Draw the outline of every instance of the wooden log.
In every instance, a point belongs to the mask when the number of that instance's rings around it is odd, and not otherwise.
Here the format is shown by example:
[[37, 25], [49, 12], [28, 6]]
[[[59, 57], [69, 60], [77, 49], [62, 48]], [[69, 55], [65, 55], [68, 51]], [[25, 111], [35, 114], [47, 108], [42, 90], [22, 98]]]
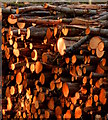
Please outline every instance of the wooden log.
[[48, 82], [49, 84], [51, 80], [52, 81], [54, 77], [52, 73], [46, 72], [48, 73], [41, 73], [39, 80], [42, 85], [48, 86]]
[[108, 45], [107, 47], [108, 43], [106, 39], [107, 38], [102, 38], [101, 40], [102, 40], [98, 45], [99, 52], [100, 51], [107, 50], [107, 49]]
[[85, 32], [87, 36], [89, 34], [93, 35], [97, 35], [106, 36], [107, 38], [108, 34], [108, 30], [106, 29], [94, 28], [91, 27], [87, 28]]
[[84, 63], [84, 56], [78, 55], [73, 55], [72, 58], [72, 64], [79, 64]]
[[7, 8], [2, 8], [2, 13], [5, 14], [15, 14], [15, 9]]
[[77, 92], [80, 88], [78, 83], [74, 83], [67, 82], [63, 83], [62, 91], [64, 96], [64, 97], [68, 97], [68, 95], [71, 96], [74, 94], [76, 93], [74, 92]]
[[40, 10], [44, 11], [46, 10], [42, 7], [44, 6], [28, 6], [26, 7], [22, 7], [17, 9], [16, 12], [17, 14], [26, 12], [33, 11], [39, 11]]
[[96, 19], [95, 20], [95, 21], [104, 20], [108, 20], [108, 13]]
[[97, 46], [96, 50], [96, 54], [98, 58], [102, 58], [104, 55], [105, 51], [100, 51]]
[[92, 64], [90, 65], [96, 64], [100, 61], [99, 60], [96, 56], [88, 56], [87, 60], [88, 64]]
[[90, 36], [85, 36], [85, 37], [81, 39], [76, 43], [72, 46], [66, 49], [66, 53], [72, 52], [74, 50], [79, 47], [84, 43], [90, 39]]
[[43, 19], [32, 19], [22, 18], [18, 18], [18, 22], [32, 23], [33, 23], [41, 25], [41, 24], [46, 25], [56, 25], [62, 23], [62, 22], [61, 18], [60, 20], [56, 20], [46, 19], [41, 20]]
[[96, 49], [97, 48], [99, 43], [101, 42], [101, 38], [97, 36], [93, 37], [90, 39], [90, 41], [89, 45], [91, 49]]
[[90, 78], [101, 78], [102, 77], [103, 78], [107, 76], [106, 74], [102, 74], [91, 72], [90, 74]]
[[89, 12], [89, 10], [75, 9], [71, 8], [73, 9], [66, 7], [56, 6], [45, 3], [44, 6], [45, 9], [49, 9], [61, 12], [71, 14], [72, 13], [77, 15], [88, 14], [96, 14], [96, 11], [94, 10], [90, 10]]
[[87, 75], [89, 75], [91, 71], [95, 71], [97, 69], [93, 66], [90, 66], [88, 65], [83, 68], [83, 73]]

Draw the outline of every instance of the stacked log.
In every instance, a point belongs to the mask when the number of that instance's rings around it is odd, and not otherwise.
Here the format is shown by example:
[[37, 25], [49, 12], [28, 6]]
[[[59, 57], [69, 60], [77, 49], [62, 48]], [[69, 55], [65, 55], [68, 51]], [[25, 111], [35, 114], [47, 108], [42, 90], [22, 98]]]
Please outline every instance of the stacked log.
[[107, 7], [108, 9], [108, 4], [79, 4], [81, 3], [73, 4], [51, 4], [47, 3], [43, 4], [35, 4], [31, 3], [27, 4], [23, 3], [19, 4], [13, 3], [5, 3], [2, 7], [2, 44], [1, 46], [2, 52], [2, 110], [3, 118], [11, 118], [15, 119], [17, 118], [40, 119], [103, 119], [107, 119], [108, 107], [108, 70], [107, 59], [108, 51], [107, 53], [108, 41], [107, 43], [108, 35], [108, 14]]

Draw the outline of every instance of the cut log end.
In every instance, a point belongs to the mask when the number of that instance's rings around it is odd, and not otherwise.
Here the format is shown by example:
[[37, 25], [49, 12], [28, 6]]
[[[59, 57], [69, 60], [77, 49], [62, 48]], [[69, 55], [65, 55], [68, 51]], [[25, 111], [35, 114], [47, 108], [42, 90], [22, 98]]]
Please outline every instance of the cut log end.
[[21, 72], [18, 72], [16, 76], [16, 83], [19, 85], [22, 81], [22, 76]]
[[63, 38], [59, 38], [57, 42], [57, 47], [60, 54], [63, 55], [65, 54], [65, 51], [63, 51], [67, 49], [66, 48], [65, 43]]
[[104, 49], [104, 42], [100, 42], [98, 45], [98, 48], [101, 53]]
[[17, 22], [17, 26], [21, 29], [23, 29], [25, 27], [25, 23], [23, 22]]
[[37, 59], [37, 51], [35, 50], [33, 50], [31, 54], [32, 60], [36, 61]]
[[64, 97], [68, 97], [69, 93], [69, 89], [67, 83], [63, 83], [62, 91], [64, 96]]
[[104, 54], [104, 51], [99, 51], [98, 46], [96, 49], [96, 54], [98, 58], [102, 58]]
[[17, 22], [17, 18], [15, 18], [13, 14], [12, 14], [8, 16], [8, 22], [11, 24], [15, 24]]

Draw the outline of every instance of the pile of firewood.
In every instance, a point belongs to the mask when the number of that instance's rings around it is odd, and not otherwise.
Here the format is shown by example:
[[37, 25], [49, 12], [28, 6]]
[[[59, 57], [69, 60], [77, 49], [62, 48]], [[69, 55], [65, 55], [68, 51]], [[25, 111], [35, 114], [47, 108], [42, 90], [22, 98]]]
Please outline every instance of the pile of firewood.
[[79, 4], [81, 3], [73, 4], [74, 3], [62, 4], [58, 3], [52, 4], [47, 3], [43, 4], [29, 3], [4, 3], [2, 6], [2, 43], [1, 47], [2, 51], [2, 110], [3, 118], [10, 118], [49, 119], [53, 120], [58, 119], [79, 119], [84, 120], [90, 119], [94, 120], [107, 119], [108, 115], [108, 60], [107, 62], [108, 56], [108, 4]]

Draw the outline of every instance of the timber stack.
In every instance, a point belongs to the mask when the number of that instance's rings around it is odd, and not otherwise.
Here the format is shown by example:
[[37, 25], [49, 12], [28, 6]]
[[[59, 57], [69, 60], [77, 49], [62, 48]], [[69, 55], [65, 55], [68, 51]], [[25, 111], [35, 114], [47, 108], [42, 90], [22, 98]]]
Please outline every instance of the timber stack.
[[3, 118], [11, 118], [44, 119], [54, 120], [57, 119], [78, 119], [85, 120], [90, 119], [94, 120], [107, 119], [108, 117], [108, 49], [108, 4], [92, 4], [70, 3], [51, 3], [53, 4], [45, 3], [41, 4], [33, 3], [4, 3], [2, 6], [2, 43], [1, 47], [2, 51], [2, 110]]

